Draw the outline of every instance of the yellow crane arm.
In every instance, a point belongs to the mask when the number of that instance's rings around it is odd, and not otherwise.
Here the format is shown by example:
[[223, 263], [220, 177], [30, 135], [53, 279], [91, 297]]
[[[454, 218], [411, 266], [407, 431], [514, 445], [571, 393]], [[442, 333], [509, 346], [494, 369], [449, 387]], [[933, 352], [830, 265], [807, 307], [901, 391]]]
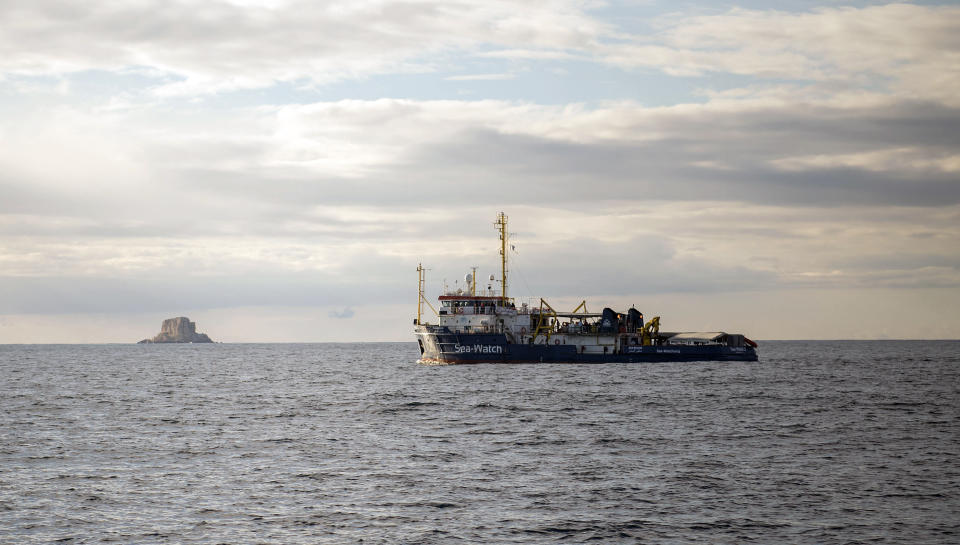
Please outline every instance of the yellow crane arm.
[[641, 331], [642, 339], [642, 343], [644, 346], [648, 346], [652, 344], [652, 339], [659, 334], [660, 322], [660, 316], [655, 316], [643, 326]]
[[548, 343], [554, 326], [548, 323], [547, 318], [552, 317], [556, 323], [557, 313], [543, 298], [541, 298], [539, 317], [533, 333], [534, 338], [541, 334], [545, 335], [546, 341]]

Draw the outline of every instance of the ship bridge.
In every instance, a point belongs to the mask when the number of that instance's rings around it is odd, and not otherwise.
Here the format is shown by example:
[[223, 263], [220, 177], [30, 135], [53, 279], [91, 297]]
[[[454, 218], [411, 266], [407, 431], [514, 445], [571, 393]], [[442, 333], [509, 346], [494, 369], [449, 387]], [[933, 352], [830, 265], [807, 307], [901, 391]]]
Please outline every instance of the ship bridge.
[[438, 298], [440, 302], [439, 315], [460, 314], [496, 314], [506, 309], [515, 310], [515, 306], [512, 300], [504, 301], [500, 296], [483, 296], [461, 295], [443, 295]]

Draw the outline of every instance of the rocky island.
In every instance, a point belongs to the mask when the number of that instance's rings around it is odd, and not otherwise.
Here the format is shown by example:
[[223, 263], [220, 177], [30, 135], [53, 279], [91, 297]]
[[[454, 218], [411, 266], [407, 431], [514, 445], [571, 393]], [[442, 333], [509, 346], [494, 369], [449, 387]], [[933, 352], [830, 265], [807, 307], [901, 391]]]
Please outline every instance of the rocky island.
[[138, 344], [167, 343], [212, 343], [213, 341], [205, 334], [196, 332], [196, 324], [185, 317], [177, 317], [164, 320], [162, 324], [161, 331], [158, 335], [151, 339], [145, 339], [138, 342]]

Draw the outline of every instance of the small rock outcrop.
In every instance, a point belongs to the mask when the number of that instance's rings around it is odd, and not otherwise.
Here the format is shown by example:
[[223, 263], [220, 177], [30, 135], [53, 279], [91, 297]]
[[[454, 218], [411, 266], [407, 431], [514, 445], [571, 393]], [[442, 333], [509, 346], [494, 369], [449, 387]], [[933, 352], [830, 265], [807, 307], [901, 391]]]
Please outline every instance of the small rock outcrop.
[[145, 339], [138, 342], [138, 344], [163, 343], [212, 343], [213, 341], [205, 334], [196, 332], [196, 324], [185, 317], [177, 317], [164, 320], [162, 324], [161, 331], [158, 335], [151, 339]]

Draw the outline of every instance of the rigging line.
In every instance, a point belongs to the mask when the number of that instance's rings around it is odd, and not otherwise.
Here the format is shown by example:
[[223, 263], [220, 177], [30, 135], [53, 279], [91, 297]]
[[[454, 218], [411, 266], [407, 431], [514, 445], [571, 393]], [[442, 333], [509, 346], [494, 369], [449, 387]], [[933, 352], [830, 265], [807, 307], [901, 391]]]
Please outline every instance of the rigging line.
[[517, 261], [515, 256], [519, 255], [518, 254], [511, 244], [510, 250], [513, 257], [511, 260], [513, 264], [512, 270], [518, 274], [527, 290], [528, 297], [532, 297], [532, 292], [526, 279], [522, 272], [516, 265]]

